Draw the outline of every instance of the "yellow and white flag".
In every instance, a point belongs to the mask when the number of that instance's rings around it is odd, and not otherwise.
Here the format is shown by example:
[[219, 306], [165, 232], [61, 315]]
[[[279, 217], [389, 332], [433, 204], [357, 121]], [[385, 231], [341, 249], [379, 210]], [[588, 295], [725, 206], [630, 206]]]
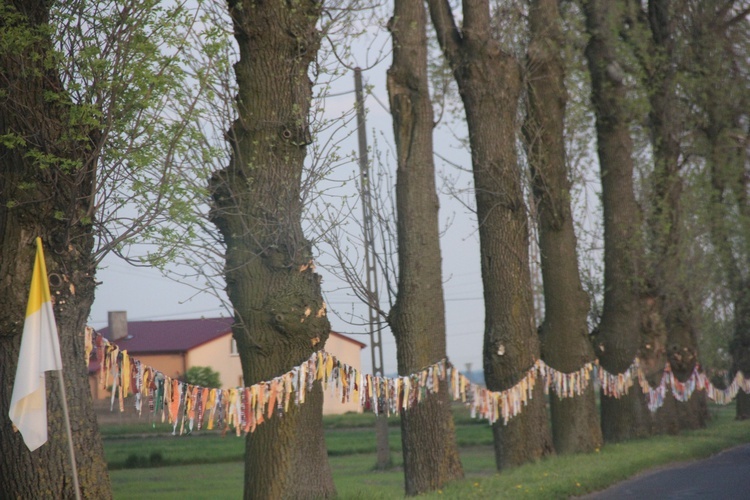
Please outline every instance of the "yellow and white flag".
[[30, 451], [37, 449], [47, 441], [47, 412], [45, 382], [45, 371], [62, 370], [59, 340], [51, 300], [41, 238], [36, 238], [37, 250], [25, 320], [18, 363], [10, 407], [9, 416], [14, 425], [21, 434]]

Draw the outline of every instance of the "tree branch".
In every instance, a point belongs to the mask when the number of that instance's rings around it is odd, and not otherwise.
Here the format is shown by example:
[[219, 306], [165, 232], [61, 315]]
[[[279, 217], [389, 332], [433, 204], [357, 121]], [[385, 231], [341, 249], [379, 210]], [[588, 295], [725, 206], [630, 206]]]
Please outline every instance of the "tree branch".
[[463, 44], [463, 36], [457, 26], [448, 0], [427, 0], [430, 16], [435, 29], [439, 44], [445, 55], [454, 73], [460, 65], [461, 57], [461, 48]]

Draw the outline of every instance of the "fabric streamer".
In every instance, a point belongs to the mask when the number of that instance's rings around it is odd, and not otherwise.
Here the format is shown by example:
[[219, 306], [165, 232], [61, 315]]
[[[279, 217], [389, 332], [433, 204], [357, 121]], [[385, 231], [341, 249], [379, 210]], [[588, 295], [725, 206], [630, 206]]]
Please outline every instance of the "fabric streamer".
[[554, 369], [541, 360], [536, 360], [516, 385], [502, 391], [493, 391], [472, 382], [445, 358], [413, 374], [391, 378], [364, 374], [325, 351], [316, 351], [304, 362], [278, 377], [246, 387], [223, 389], [204, 388], [173, 379], [133, 358], [99, 335], [94, 343], [101, 370], [98, 378], [103, 388], [112, 383], [112, 411], [116, 397], [120, 404], [120, 411], [124, 411], [123, 400], [130, 393], [135, 394], [135, 408], [140, 415], [144, 410], [143, 400], [148, 401], [148, 410], [154, 422], [159, 417], [173, 426], [173, 434], [191, 433], [194, 428], [221, 429], [225, 433], [232, 429], [238, 436], [252, 432], [265, 421], [288, 412], [292, 404], [298, 406], [304, 404], [306, 396], [316, 381], [343, 403], [356, 401], [362, 409], [389, 416], [409, 410], [445, 385], [452, 399], [468, 406], [472, 417], [484, 419], [492, 424], [501, 419], [504, 425], [522, 412], [532, 398], [537, 383], [541, 383], [546, 395], [552, 390], [558, 398], [570, 398], [582, 395], [592, 382], [597, 383], [606, 397], [622, 398], [637, 383], [645, 397], [650, 411], [655, 412], [663, 405], [668, 389], [679, 402], [687, 402], [695, 391], [704, 390], [709, 399], [724, 406], [734, 399], [740, 390], [750, 394], [750, 381], [739, 371], [726, 389], [716, 388], [696, 364], [689, 378], [684, 383], [678, 380], [667, 362], [658, 385], [651, 388], [637, 357], [623, 373], [609, 373], [595, 361], [586, 364], [578, 370], [568, 373]]

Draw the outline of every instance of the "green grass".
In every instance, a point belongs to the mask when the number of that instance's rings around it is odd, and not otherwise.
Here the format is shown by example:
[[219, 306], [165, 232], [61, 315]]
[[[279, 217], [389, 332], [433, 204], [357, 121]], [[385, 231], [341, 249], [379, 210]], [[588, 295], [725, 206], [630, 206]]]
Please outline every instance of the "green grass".
[[[324, 416], [324, 426], [326, 429], [355, 428], [371, 428], [375, 426], [376, 416], [370, 412], [364, 413], [348, 413], [340, 415], [328, 415]], [[460, 403], [453, 403], [452, 410], [455, 425], [470, 425], [487, 426], [486, 420], [471, 418], [469, 409]], [[389, 427], [394, 428], [400, 427], [400, 420], [399, 416], [392, 416], [387, 419]]]
[[[245, 440], [232, 434], [222, 437], [219, 433], [211, 432], [176, 437], [169, 434], [157, 434], [142, 438], [143, 434], [135, 434], [127, 437], [121, 433], [113, 437], [104, 437], [105, 456], [110, 470], [154, 466], [162, 466], [201, 463], [217, 463], [243, 460], [244, 446]], [[329, 456], [343, 456], [375, 453], [376, 449], [374, 429], [356, 428], [346, 429], [329, 429], [325, 430], [327, 447]], [[490, 426], [460, 426], [456, 427], [459, 446], [492, 445], [492, 434]], [[390, 447], [393, 453], [401, 453], [400, 428], [391, 428], [389, 434]]]
[[[596, 453], [549, 458], [496, 474], [491, 429], [486, 425], [457, 425], [458, 440], [462, 443], [461, 457], [467, 479], [447, 485], [443, 490], [425, 496], [429, 498], [565, 498], [599, 490], [644, 470], [664, 464], [701, 458], [738, 444], [750, 442], [750, 422], [733, 421], [733, 407], [713, 411], [717, 416], [707, 429], [684, 433], [679, 436], [662, 436], [606, 446]], [[238, 498], [242, 497], [244, 439], [228, 436], [223, 438], [213, 433], [209, 435], [183, 437], [157, 436], [146, 439], [104, 439], [108, 460], [111, 456], [123, 463], [129, 454], [139, 454], [147, 459], [152, 452], [161, 451], [163, 463], [178, 459], [179, 466], [110, 470], [115, 499]], [[355, 425], [346, 428], [339, 422], [327, 427], [326, 436], [334, 480], [341, 499], [387, 499], [403, 497], [403, 473], [400, 467], [401, 461], [399, 428], [392, 428], [389, 436], [396, 468], [385, 473], [371, 470], [375, 462], [373, 430]], [[194, 463], [199, 459], [205, 463]]]
[[143, 439], [138, 438], [118, 439], [104, 439], [105, 456], [110, 470], [151, 466], [215, 463], [222, 463], [244, 460], [245, 440], [234, 436], [221, 437], [220, 435], [211, 434], [178, 437], [170, 436], [156, 436]]
[[172, 430], [170, 425], [162, 423], [157, 423], [153, 424], [145, 422], [139, 422], [130, 424], [116, 424], [100, 425], [100, 432], [104, 439], [122, 437], [141, 437], [157, 435], [171, 434]]
[[[172, 425], [160, 422], [150, 422], [148, 416], [144, 416], [139, 420], [133, 423], [123, 423], [100, 425], [100, 433], [106, 439], [111, 438], [138, 437], [158, 435], [172, 435]], [[371, 413], [348, 413], [340, 415], [327, 415], [323, 417], [324, 428], [328, 430], [345, 429], [373, 429], [375, 424], [375, 415]], [[470, 424], [474, 423], [487, 424], [479, 420], [469, 418], [468, 411], [461, 407], [456, 407], [453, 412], [457, 423]], [[398, 416], [388, 418], [388, 427], [398, 429], [400, 425], [400, 420]], [[204, 429], [196, 434], [220, 434], [219, 430], [208, 431]]]
[[244, 465], [243, 462], [221, 463], [110, 471], [114, 499], [126, 499], [201, 500], [209, 498], [215, 500], [242, 498], [242, 488], [244, 472]]

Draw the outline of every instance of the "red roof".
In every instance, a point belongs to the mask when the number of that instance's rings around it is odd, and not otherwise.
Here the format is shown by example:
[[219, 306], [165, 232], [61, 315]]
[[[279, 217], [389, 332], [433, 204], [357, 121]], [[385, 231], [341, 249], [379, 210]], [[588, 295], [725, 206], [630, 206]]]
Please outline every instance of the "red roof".
[[[159, 321], [129, 321], [127, 325], [128, 329], [128, 334], [126, 338], [112, 340], [119, 348], [127, 350], [130, 354], [157, 353], [183, 353], [222, 336], [231, 333], [231, 327], [234, 322], [233, 318], [201, 318], [197, 319], [163, 320]], [[363, 348], [365, 344], [336, 332], [330, 333], [356, 344]], [[109, 340], [109, 326], [98, 331]]]
[[[222, 336], [231, 333], [232, 318], [201, 318], [199, 319], [189, 319], [154, 321], [129, 321], [127, 325], [128, 329], [128, 337], [112, 340], [120, 349], [128, 350], [129, 354], [146, 353], [182, 353]], [[109, 339], [109, 328], [105, 327], [99, 331], [105, 338]]]

